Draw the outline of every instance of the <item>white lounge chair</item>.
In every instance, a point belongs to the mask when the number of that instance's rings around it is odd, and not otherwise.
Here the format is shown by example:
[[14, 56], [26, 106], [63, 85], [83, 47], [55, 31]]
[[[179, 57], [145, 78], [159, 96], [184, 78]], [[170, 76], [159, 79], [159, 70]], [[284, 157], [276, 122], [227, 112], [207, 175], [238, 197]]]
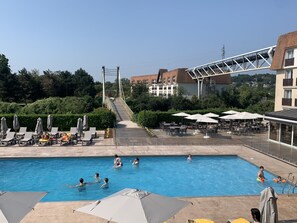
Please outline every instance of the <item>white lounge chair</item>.
[[5, 139], [2, 139], [0, 145], [2, 146], [6, 146], [10, 144], [11, 146], [15, 141], [15, 132], [7, 132]]
[[19, 131], [20, 132], [16, 133], [16, 138], [19, 139], [23, 138], [27, 130], [27, 127], [20, 127]]
[[90, 145], [92, 142], [92, 132], [90, 131], [86, 131], [83, 138], [81, 138], [82, 144], [83, 145]]
[[90, 127], [89, 131], [91, 132], [92, 136], [92, 138], [97, 138], [97, 136], [96, 127]]
[[33, 133], [31, 132], [26, 132], [24, 138], [20, 140], [19, 141], [19, 146], [25, 146], [29, 144], [32, 144], [33, 142]]

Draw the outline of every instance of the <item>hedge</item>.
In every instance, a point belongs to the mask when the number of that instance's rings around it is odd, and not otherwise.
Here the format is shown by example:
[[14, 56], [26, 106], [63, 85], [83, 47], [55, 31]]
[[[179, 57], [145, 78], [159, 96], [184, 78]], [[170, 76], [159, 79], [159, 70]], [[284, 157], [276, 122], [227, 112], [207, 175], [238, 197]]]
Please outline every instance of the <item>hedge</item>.
[[[136, 119], [138, 124], [144, 127], [153, 128], [159, 127], [159, 123], [164, 122], [174, 122], [178, 123], [182, 121], [185, 123], [190, 122], [192, 121], [185, 119], [181, 117], [174, 116], [172, 115], [181, 111], [171, 111], [164, 112], [158, 111], [149, 111], [145, 110], [138, 113]], [[181, 112], [184, 112], [190, 114], [197, 114], [197, 113], [201, 114], [205, 114], [211, 112], [217, 114], [221, 116], [224, 111], [229, 110], [225, 108], [213, 108], [215, 109], [199, 110], [183, 111]], [[239, 111], [241, 110], [235, 109]]]
[[[77, 118], [83, 118], [84, 114], [88, 116], [88, 121], [89, 127], [95, 127], [99, 129], [113, 128], [116, 120], [115, 114], [107, 109], [101, 109], [96, 111], [96, 113], [80, 114], [53, 114], [53, 126], [59, 127], [59, 131], [69, 131], [71, 127], [77, 127]], [[21, 127], [27, 127], [27, 131], [34, 131], [38, 117], [42, 118], [43, 126], [43, 130], [47, 130], [47, 115], [43, 114], [34, 114], [30, 115], [18, 115], [18, 119]], [[4, 114], [0, 116], [1, 117], [5, 117], [7, 122], [8, 128], [11, 128], [13, 130], [12, 124], [13, 120], [13, 114]]]

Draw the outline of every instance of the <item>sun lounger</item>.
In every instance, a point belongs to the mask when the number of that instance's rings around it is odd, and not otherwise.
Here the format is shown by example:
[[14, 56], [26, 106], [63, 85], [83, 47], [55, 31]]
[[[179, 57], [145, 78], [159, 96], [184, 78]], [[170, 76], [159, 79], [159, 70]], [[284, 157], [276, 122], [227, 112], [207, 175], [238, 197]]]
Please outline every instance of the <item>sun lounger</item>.
[[29, 144], [32, 144], [33, 142], [33, 133], [31, 132], [26, 132], [24, 138], [20, 140], [19, 141], [19, 146], [25, 146]]
[[20, 127], [19, 131], [20, 132], [16, 133], [16, 138], [19, 139], [23, 138], [27, 130], [27, 127]]
[[55, 140], [57, 144], [57, 140], [59, 137], [58, 127], [52, 127], [50, 134], [49, 132], [50, 138], [51, 136], [54, 140], [55, 138]]
[[0, 139], [4, 139], [6, 137], [7, 133], [11, 131], [11, 127], [10, 129], [9, 127], [5, 133], [1, 132], [0, 133]]
[[2, 139], [0, 145], [2, 146], [6, 146], [10, 144], [10, 145], [14, 143], [15, 141], [15, 132], [8, 132], [6, 135], [5, 139]]
[[84, 144], [85, 142], [85, 145], [90, 145], [92, 141], [92, 132], [90, 131], [86, 131], [83, 138], [81, 139], [82, 143], [83, 146]]
[[91, 132], [92, 136], [92, 138], [96, 138], [97, 136], [96, 127], [90, 127], [89, 131]]
[[71, 137], [75, 138], [76, 140], [78, 132], [76, 127], [71, 127], [70, 129]]

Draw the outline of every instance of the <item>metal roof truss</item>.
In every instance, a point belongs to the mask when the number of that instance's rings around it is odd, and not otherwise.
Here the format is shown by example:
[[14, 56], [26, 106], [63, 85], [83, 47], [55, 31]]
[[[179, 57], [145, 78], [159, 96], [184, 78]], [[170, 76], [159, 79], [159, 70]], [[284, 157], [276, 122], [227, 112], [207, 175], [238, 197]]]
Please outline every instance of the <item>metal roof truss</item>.
[[273, 55], [275, 46], [268, 47], [236, 56], [224, 59], [206, 64], [187, 69], [187, 73], [191, 76], [192, 79], [202, 79], [205, 77], [215, 76], [227, 74], [232, 74], [242, 72], [265, 69], [269, 69], [271, 65]]

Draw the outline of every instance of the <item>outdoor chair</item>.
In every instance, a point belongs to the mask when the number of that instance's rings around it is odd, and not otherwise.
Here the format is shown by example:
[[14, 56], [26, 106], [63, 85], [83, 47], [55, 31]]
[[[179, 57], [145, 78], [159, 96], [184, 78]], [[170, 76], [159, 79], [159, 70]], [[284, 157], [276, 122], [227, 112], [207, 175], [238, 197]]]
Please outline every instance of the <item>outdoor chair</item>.
[[7, 133], [11, 131], [11, 127], [10, 129], [9, 127], [5, 133], [0, 132], [0, 139], [4, 139], [6, 137]]
[[92, 142], [92, 132], [90, 131], [86, 131], [83, 138], [81, 138], [82, 145], [90, 145]]
[[97, 136], [96, 127], [90, 127], [89, 131], [91, 132], [92, 136], [92, 138], [97, 138]]
[[29, 144], [32, 144], [33, 142], [33, 132], [26, 132], [24, 136], [24, 138], [19, 140], [19, 146], [25, 146]]
[[59, 137], [58, 127], [52, 127], [51, 129], [51, 133], [50, 131], [49, 136], [53, 138], [53, 140], [54, 138], [57, 144], [57, 140]]
[[27, 130], [27, 127], [20, 127], [19, 131], [20, 132], [16, 133], [16, 138], [19, 139], [23, 138]]
[[15, 132], [8, 132], [6, 135], [5, 139], [3, 139], [2, 138], [1, 143], [0, 145], [2, 146], [6, 146], [10, 144], [11, 146], [15, 141]]
[[76, 127], [71, 127], [70, 130], [71, 137], [75, 139], [77, 138], [78, 132]]

